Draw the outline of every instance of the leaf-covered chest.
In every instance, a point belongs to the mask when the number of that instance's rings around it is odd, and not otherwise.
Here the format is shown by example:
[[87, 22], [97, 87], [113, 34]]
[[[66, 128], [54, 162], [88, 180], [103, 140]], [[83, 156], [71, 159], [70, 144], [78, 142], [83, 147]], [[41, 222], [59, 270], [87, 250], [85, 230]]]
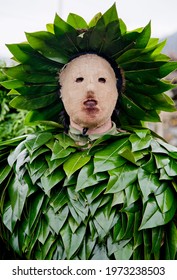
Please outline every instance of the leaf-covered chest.
[[[134, 252], [133, 247], [138, 242], [142, 243], [143, 230], [150, 229], [164, 225], [173, 219], [176, 209], [176, 190], [173, 175], [177, 168], [176, 159], [176, 151], [169, 151], [165, 145], [160, 145], [148, 132], [138, 131], [138, 133], [131, 134], [127, 133], [121, 133], [116, 136], [104, 137], [94, 142], [90, 148], [86, 149], [77, 146], [72, 139], [62, 133], [54, 136], [50, 133], [45, 132], [30, 136], [17, 147], [8, 158], [9, 163], [13, 168], [14, 172], [8, 183], [8, 194], [5, 199], [3, 217], [4, 224], [12, 232], [11, 243], [13, 244], [17, 235], [20, 239], [19, 245], [14, 245], [17, 252], [21, 254], [27, 250], [27, 258], [49, 258], [66, 259], [80, 258], [88, 259], [93, 258], [99, 253], [102, 258], [121, 258], [118, 253], [120, 245], [127, 240], [125, 247], [128, 252], [126, 258], [130, 258]], [[102, 244], [100, 251], [98, 249], [98, 244]], [[42, 251], [38, 250], [42, 243]]]

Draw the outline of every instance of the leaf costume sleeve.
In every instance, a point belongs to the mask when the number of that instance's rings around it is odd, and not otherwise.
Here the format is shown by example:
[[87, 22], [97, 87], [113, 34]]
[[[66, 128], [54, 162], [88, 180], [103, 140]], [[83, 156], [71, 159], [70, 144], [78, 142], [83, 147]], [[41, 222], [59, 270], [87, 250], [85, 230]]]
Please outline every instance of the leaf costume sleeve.
[[157, 39], [150, 38], [150, 24], [143, 28], [128, 32], [124, 23], [118, 16], [114, 4], [104, 15], [99, 14], [88, 24], [79, 16], [70, 14], [66, 23], [57, 14], [53, 25], [48, 25], [48, 31], [37, 32], [27, 35], [28, 43], [8, 45], [19, 65], [4, 70], [11, 80], [3, 83], [12, 93], [17, 95], [10, 105], [30, 110], [25, 122], [55, 121], [63, 106], [58, 96], [59, 87], [57, 79], [57, 73], [75, 54], [92, 51], [109, 56], [123, 69], [126, 84], [125, 89], [119, 99], [120, 113], [116, 123], [127, 131], [118, 131], [116, 135], [106, 134], [91, 142], [89, 146], [81, 147], [68, 135], [62, 129], [47, 131], [42, 131], [6, 142], [0, 144], [0, 156], [1, 233], [2, 237], [21, 258], [32, 259], [169, 259], [177, 259], [177, 232], [176, 225], [177, 189], [177, 149], [168, 144], [142, 125], [142, 121], [159, 121], [158, 110], [174, 111], [173, 102], [163, 93], [174, 86], [161, 79], [177, 67], [177, 63], [169, 62], [169, 58], [160, 53], [164, 43], [158, 43]]

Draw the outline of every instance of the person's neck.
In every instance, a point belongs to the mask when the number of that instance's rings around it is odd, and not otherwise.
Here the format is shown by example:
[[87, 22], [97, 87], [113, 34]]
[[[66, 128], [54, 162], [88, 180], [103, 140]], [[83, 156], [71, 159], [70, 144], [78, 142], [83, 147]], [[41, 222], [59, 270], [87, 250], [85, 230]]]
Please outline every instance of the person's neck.
[[[95, 128], [88, 128], [88, 130], [86, 132], [87, 135], [96, 134], [101, 134], [105, 133], [111, 129], [112, 127], [112, 122], [110, 118], [107, 122], [100, 126]], [[83, 134], [83, 130], [84, 128], [77, 124], [71, 120], [70, 119], [70, 123], [71, 127], [72, 127], [80, 131], [81, 131], [82, 135]]]

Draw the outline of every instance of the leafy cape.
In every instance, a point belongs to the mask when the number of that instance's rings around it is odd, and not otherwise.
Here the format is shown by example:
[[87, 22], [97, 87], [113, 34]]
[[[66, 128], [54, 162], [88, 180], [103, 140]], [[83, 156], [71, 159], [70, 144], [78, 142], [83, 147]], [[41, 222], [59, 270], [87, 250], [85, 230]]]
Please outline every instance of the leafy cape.
[[[12, 246], [13, 250], [23, 258], [32, 259], [175, 259], [177, 255], [177, 231], [175, 221], [175, 216], [177, 204], [176, 184], [177, 164], [177, 149], [167, 144], [154, 136], [146, 128], [132, 132], [119, 133], [115, 136], [106, 135], [96, 140], [90, 148], [85, 150], [78, 147], [70, 137], [63, 133], [54, 134], [46, 131], [27, 136], [14, 150], [8, 158], [8, 165], [1, 155], [1, 200], [2, 229], [4, 239]], [[5, 154], [6, 158], [10, 145], [1, 146], [1, 154]]]

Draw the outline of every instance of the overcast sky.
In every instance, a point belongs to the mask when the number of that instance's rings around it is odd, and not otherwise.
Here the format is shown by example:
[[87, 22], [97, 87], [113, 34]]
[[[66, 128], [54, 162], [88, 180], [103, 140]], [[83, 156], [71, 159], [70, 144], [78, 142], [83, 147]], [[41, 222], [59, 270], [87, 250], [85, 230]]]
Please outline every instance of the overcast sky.
[[70, 12], [76, 13], [84, 17], [88, 21], [98, 12], [105, 12], [115, 1], [119, 15], [125, 22], [129, 30], [142, 26], [145, 26], [151, 19], [152, 25], [152, 36], [165, 37], [177, 31], [177, 0], [98, 0], [0, 0], [0, 59], [4, 57], [10, 57], [10, 53], [4, 44], [9, 43], [17, 43], [25, 40], [24, 32], [30, 32], [44, 30], [46, 23], [52, 22], [56, 13], [58, 13], [64, 20]]

